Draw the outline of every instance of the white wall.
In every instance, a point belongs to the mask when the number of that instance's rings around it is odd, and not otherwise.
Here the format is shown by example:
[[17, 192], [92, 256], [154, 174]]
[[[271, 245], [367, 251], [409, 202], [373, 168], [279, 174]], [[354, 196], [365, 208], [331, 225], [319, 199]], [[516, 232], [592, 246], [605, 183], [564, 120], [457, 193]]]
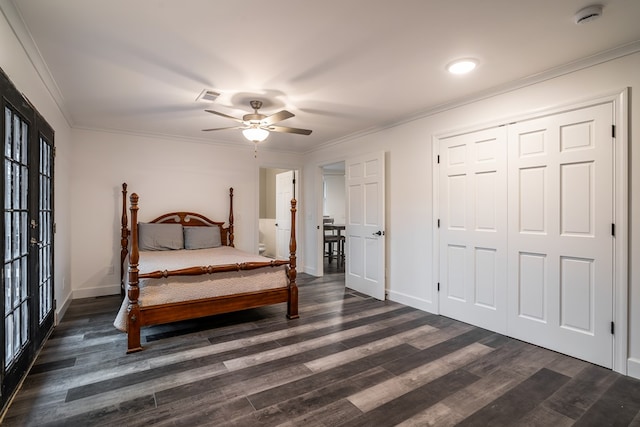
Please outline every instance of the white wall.
[[54, 202], [56, 230], [54, 252], [54, 293], [57, 304], [55, 316], [59, 317], [63, 314], [71, 300], [71, 289], [70, 272], [71, 268], [70, 243], [70, 178], [69, 169], [71, 142], [71, 128], [40, 78], [3, 14], [0, 13], [0, 66], [9, 77], [18, 90], [24, 93], [29, 100], [52, 127], [55, 132], [54, 140], [57, 152], [55, 160], [55, 171]]
[[72, 277], [74, 298], [119, 293], [120, 222], [121, 214], [121, 183], [127, 182], [129, 193], [136, 192], [140, 198], [139, 221], [148, 221], [166, 212], [179, 210], [199, 212], [215, 220], [228, 220], [228, 189], [234, 187], [235, 246], [241, 249], [257, 253], [259, 214], [259, 167], [275, 160], [295, 168], [300, 168], [301, 161], [298, 156], [258, 151], [258, 159], [254, 159], [252, 147], [229, 148], [206, 143], [82, 130], [73, 130], [72, 179], [72, 219], [74, 226], [72, 234]]
[[344, 174], [338, 175], [325, 174], [323, 178], [325, 187], [325, 197], [323, 209], [323, 213], [324, 215], [334, 219], [334, 224], [345, 224], [346, 219], [345, 190], [345, 178]]
[[[489, 123], [498, 124], [499, 120], [619, 92], [626, 87], [631, 87], [630, 112], [629, 170], [630, 175], [629, 288], [629, 374], [640, 378], [640, 266], [640, 161], [640, 97], [633, 94], [640, 89], [640, 52], [500, 95], [435, 114], [395, 127], [347, 141], [319, 150], [306, 158], [305, 193], [304, 203], [307, 207], [306, 233], [315, 237], [314, 230], [317, 219], [312, 216], [321, 200], [312, 191], [322, 186], [317, 182], [319, 174], [313, 172], [321, 165], [343, 159], [352, 154], [382, 150], [386, 151], [386, 194], [387, 286], [390, 298], [421, 308], [427, 308], [436, 299], [432, 263], [433, 254], [432, 135], [475, 125]], [[318, 245], [314, 239], [308, 239], [305, 243], [309, 271], [315, 271]]]
[[286, 169], [268, 168], [261, 168], [260, 173], [260, 218], [267, 218], [276, 219], [276, 176], [279, 174], [287, 171]]
[[276, 256], [276, 233], [275, 218], [260, 218], [259, 222], [260, 232], [259, 242], [265, 244], [265, 251], [263, 255], [268, 257], [275, 258]]

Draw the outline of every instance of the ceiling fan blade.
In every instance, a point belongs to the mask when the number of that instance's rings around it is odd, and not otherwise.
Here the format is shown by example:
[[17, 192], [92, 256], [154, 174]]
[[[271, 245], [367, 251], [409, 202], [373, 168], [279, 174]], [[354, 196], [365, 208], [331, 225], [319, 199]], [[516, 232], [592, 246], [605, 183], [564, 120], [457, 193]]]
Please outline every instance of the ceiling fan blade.
[[265, 118], [263, 121], [264, 124], [269, 125], [276, 123], [295, 116], [294, 114], [289, 112], [290, 111], [283, 110], [281, 111], [273, 114]]
[[277, 126], [266, 126], [265, 128], [269, 130], [270, 131], [286, 133], [293, 133], [297, 134], [308, 135], [312, 133], [312, 130], [296, 128]]
[[213, 110], [206, 109], [205, 111], [223, 117], [242, 123], [243, 123], [243, 120], [226, 114]]
[[245, 129], [245, 127], [243, 126], [234, 126], [232, 127], [213, 128], [207, 129], [202, 129], [202, 131], [216, 131], [220, 130], [239, 129]]

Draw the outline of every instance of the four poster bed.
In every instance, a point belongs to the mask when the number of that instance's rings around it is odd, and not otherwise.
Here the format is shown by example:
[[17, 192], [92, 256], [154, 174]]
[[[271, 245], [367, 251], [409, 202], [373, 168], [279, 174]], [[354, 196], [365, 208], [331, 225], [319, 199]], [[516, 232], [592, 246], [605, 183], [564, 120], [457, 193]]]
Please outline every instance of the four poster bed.
[[[121, 289], [124, 299], [113, 326], [128, 334], [128, 353], [142, 350], [140, 335], [140, 327], [173, 322], [287, 302], [287, 318], [292, 319], [298, 318], [298, 291], [296, 283], [296, 246], [295, 225], [296, 199], [291, 199], [291, 222], [290, 255], [288, 260], [275, 260], [235, 249], [234, 244], [233, 203], [233, 187], [229, 191], [229, 225], [225, 229], [224, 222], [212, 221], [203, 215], [191, 212], [169, 212], [147, 223], [138, 223], [138, 195], [134, 193], [130, 195], [130, 228], [127, 216], [127, 184], [122, 185], [123, 202], [121, 238]], [[128, 263], [128, 277], [124, 273]]]

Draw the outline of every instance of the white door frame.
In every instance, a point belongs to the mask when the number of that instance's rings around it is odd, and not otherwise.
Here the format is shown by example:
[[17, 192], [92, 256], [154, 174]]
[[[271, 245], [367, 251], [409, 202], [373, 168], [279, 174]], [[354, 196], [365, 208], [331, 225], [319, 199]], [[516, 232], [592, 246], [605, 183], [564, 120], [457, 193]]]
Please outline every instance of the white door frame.
[[340, 158], [330, 161], [324, 161], [316, 165], [315, 171], [315, 194], [318, 195], [315, 199], [316, 205], [315, 216], [316, 222], [314, 226], [316, 233], [316, 276], [320, 277], [324, 276], [324, 233], [322, 220], [323, 216], [324, 201], [323, 192], [323, 168], [326, 166], [341, 162], [345, 163], [347, 158]]
[[[440, 216], [439, 195], [440, 186], [438, 161], [440, 153], [439, 140], [445, 138], [473, 131], [572, 110], [604, 103], [613, 103], [615, 132], [614, 163], [613, 168], [614, 178], [614, 212], [615, 228], [613, 274], [613, 314], [615, 325], [615, 332], [613, 342], [613, 370], [627, 376], [631, 365], [632, 376], [640, 377], [640, 361], [635, 361], [633, 367], [627, 358], [628, 344], [628, 243], [628, 185], [629, 181], [628, 168], [628, 108], [629, 88], [620, 91], [560, 105], [543, 111], [524, 113], [497, 121], [435, 134], [432, 138], [433, 168], [432, 172], [433, 186], [433, 216], [434, 220], [433, 263], [433, 275], [432, 285], [434, 293], [438, 291], [440, 274], [439, 267], [440, 263], [439, 246], [440, 238], [437, 221]], [[440, 312], [438, 297], [437, 311]]]
[[255, 214], [256, 222], [254, 232], [254, 250], [257, 254], [260, 242], [259, 231], [260, 207], [259, 198], [261, 194], [260, 183], [260, 169], [280, 169], [294, 171], [295, 179], [295, 184], [294, 188], [295, 194], [294, 196], [297, 201], [296, 222], [296, 235], [297, 249], [296, 253], [297, 259], [298, 273], [303, 272], [303, 263], [299, 260], [303, 260], [304, 246], [304, 227], [299, 220], [304, 209], [301, 205], [302, 193], [302, 167], [298, 166], [275, 164], [267, 163], [269, 164], [258, 164], [255, 170], [255, 186], [258, 197], [255, 207]]

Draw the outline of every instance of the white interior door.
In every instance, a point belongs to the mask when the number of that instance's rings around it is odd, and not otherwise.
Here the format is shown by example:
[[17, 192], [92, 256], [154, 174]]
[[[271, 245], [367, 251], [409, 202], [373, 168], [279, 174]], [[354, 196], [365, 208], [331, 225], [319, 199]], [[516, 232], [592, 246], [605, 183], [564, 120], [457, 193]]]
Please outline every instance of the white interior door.
[[385, 299], [385, 237], [384, 233], [385, 217], [385, 205], [384, 201], [385, 189], [384, 151], [366, 155], [347, 159], [345, 164], [346, 184], [346, 254], [345, 281], [347, 287], [381, 300]]
[[294, 171], [287, 171], [276, 175], [276, 219], [275, 223], [276, 229], [276, 259], [289, 259], [289, 247], [291, 227], [291, 221], [290, 202], [294, 194], [295, 176]]
[[441, 314], [488, 329], [502, 333], [506, 333], [506, 274], [507, 236], [506, 131], [505, 127], [497, 127], [440, 140], [440, 249], [440, 286], [439, 301]]
[[610, 330], [613, 317], [613, 241], [612, 235], [613, 209], [613, 106], [608, 103], [533, 120], [525, 121], [509, 126], [509, 272], [509, 335], [607, 367], [612, 367], [613, 337]]

